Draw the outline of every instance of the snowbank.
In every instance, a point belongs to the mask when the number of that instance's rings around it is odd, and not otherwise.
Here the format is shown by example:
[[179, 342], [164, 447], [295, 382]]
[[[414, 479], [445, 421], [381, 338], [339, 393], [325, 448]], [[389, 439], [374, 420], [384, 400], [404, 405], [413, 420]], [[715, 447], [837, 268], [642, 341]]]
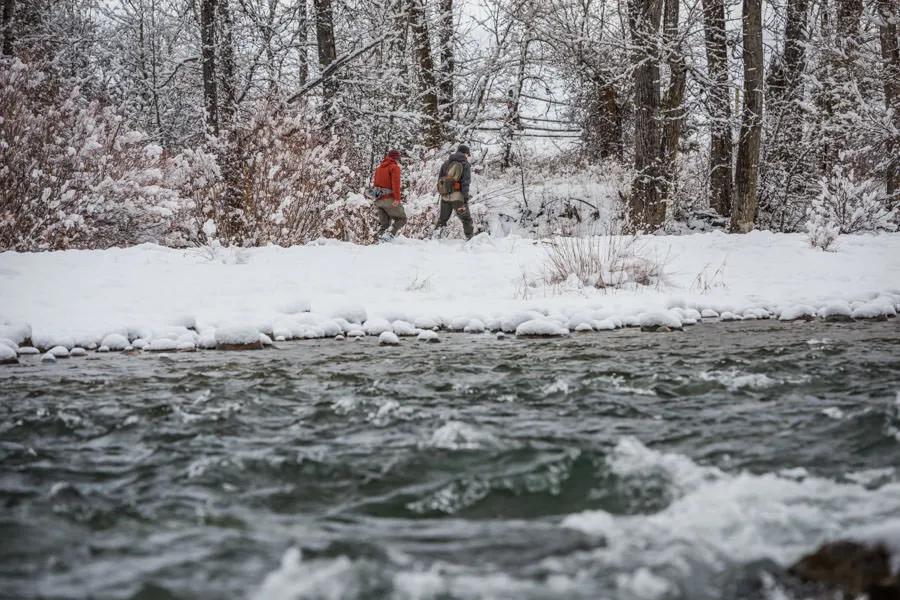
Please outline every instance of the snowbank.
[[[258, 343], [260, 332], [278, 340], [345, 336], [414, 335], [421, 330], [444, 327], [464, 331], [546, 332], [605, 330], [651, 322], [686, 325], [708, 318], [884, 318], [895, 315], [900, 306], [900, 234], [843, 236], [840, 251], [826, 253], [810, 248], [805, 236], [756, 232], [741, 236], [717, 233], [678, 236], [647, 236], [637, 241], [645, 256], [666, 257], [664, 282], [653, 286], [601, 290], [590, 287], [567, 288], [545, 283], [546, 242], [513, 236], [498, 238], [478, 236], [475, 244], [456, 240], [425, 241], [400, 239], [393, 243], [366, 247], [330, 240], [292, 248], [268, 247], [242, 250], [240, 261], [222, 263], [201, 250], [175, 250], [148, 244], [125, 249], [36, 253], [0, 252], [0, 336], [18, 345], [42, 349], [107, 346], [110, 350], [130, 347], [173, 350], [190, 345], [204, 349], [235, 341]], [[722, 265], [714, 286], [702, 283], [711, 266]]]

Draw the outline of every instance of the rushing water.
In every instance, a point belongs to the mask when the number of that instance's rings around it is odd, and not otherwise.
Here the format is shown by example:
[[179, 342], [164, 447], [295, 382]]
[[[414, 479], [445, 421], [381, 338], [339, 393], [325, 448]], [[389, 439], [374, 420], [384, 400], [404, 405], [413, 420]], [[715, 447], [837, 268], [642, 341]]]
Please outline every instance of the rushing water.
[[780, 323], [768, 321], [698, 325], [682, 333], [653, 334], [630, 330], [538, 341], [444, 334], [440, 345], [404, 340], [400, 347], [379, 348], [375, 339], [286, 343], [277, 349], [245, 353], [93, 355], [47, 365], [34, 358], [0, 370], [0, 502], [0, 596], [11, 598], [373, 598], [669, 598], [700, 599], [793, 597], [782, 567], [828, 538], [900, 529], [900, 329], [896, 320], [877, 323]]

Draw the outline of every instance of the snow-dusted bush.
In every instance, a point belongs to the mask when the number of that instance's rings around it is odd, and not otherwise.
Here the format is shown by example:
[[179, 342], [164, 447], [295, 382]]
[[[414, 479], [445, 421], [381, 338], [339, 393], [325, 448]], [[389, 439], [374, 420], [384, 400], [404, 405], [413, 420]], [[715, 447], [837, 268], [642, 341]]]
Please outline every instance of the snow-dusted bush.
[[170, 180], [174, 172], [181, 172], [157, 145], [147, 140], [145, 134], [128, 128], [122, 117], [111, 108], [85, 98], [78, 89], [67, 89], [38, 69], [17, 59], [0, 59], [0, 104], [3, 108], [0, 133], [0, 248], [26, 249], [97, 248], [153, 241], [177, 245], [184, 242], [188, 234], [182, 215], [190, 203], [183, 199]]
[[215, 147], [222, 178], [204, 191], [199, 207], [198, 221], [202, 223], [211, 218], [215, 220], [220, 239], [227, 242], [250, 246], [272, 243], [283, 245], [303, 243], [321, 236], [326, 226], [326, 213], [331, 205], [342, 201], [354, 188], [360, 176], [347, 165], [351, 163], [345, 142], [337, 135], [324, 132], [315, 113], [304, 108], [289, 110], [277, 101], [261, 101], [252, 112], [251, 117], [225, 132]]
[[892, 230], [896, 227], [892, 223], [894, 212], [890, 210], [882, 198], [879, 184], [869, 180], [857, 181], [852, 170], [845, 173], [840, 167], [836, 167], [830, 177], [820, 182], [820, 193], [813, 203], [811, 212], [822, 214], [839, 229], [839, 233], [843, 234], [882, 230]]
[[812, 202], [807, 213], [806, 231], [811, 245], [828, 251], [840, 234], [882, 230], [892, 230], [896, 227], [893, 223], [894, 211], [889, 208], [881, 197], [880, 186], [868, 180], [857, 181], [852, 170], [845, 174], [840, 167], [836, 167], [831, 177], [822, 179], [820, 183], [820, 193]]
[[831, 220], [831, 215], [824, 204], [818, 199], [812, 202], [806, 226], [807, 236], [812, 247], [827, 251], [831, 248], [840, 233], [840, 227]]
[[563, 237], [554, 239], [549, 245], [545, 267], [545, 280], [552, 285], [569, 284], [585, 287], [605, 288], [629, 285], [655, 285], [662, 280], [664, 273], [664, 262], [651, 256], [643, 251], [635, 236], [608, 235], [607, 236]]

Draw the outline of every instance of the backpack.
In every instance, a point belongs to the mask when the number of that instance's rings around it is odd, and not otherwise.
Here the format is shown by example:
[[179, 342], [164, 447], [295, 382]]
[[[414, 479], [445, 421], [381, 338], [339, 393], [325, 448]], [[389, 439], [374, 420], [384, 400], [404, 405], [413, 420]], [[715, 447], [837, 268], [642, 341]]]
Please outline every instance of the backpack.
[[446, 170], [445, 175], [439, 178], [437, 184], [437, 191], [439, 195], [444, 196], [450, 195], [452, 192], [460, 190], [460, 182], [464, 169], [462, 163], [455, 161], [449, 161]]

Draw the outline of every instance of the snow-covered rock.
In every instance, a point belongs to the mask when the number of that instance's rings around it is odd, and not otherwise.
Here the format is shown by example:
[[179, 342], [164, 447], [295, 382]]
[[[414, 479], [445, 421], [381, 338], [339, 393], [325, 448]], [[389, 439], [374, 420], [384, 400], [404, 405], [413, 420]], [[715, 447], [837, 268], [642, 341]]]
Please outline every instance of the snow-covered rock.
[[69, 349], [75, 346], [75, 342], [73, 337], [69, 335], [64, 334], [42, 333], [33, 334], [32, 339], [35, 346], [43, 350], [47, 350], [59, 346]]
[[19, 362], [17, 352], [8, 346], [0, 344], [0, 364], [16, 364]]
[[704, 308], [701, 312], [701, 317], [704, 319], [714, 319], [719, 317], [719, 313], [711, 308]]
[[363, 325], [363, 329], [367, 335], [374, 336], [378, 336], [385, 332], [393, 332], [390, 322], [382, 318], [369, 318]]
[[273, 341], [269, 336], [264, 333], [260, 333], [259, 335], [259, 339], [260, 343], [264, 346], [271, 346], [273, 345]]
[[0, 338], [0, 346], [5, 346], [14, 351], [17, 351], [18, 347], [19, 347], [17, 343], [13, 342], [10, 338]]
[[[149, 340], [142, 338], [138, 338], [133, 341], [131, 345], [134, 349], [140, 350], [144, 350], [149, 344]], [[109, 350], [109, 346], [107, 346], [107, 350]]]
[[724, 322], [738, 321], [743, 320], [742, 316], [730, 311], [726, 310], [727, 311], [722, 311], [719, 315], [719, 319]]
[[350, 329], [347, 333], [347, 337], [357, 339], [365, 336], [366, 334], [364, 330], [359, 327]]
[[615, 320], [611, 318], [607, 318], [602, 320], [594, 321], [590, 324], [595, 331], [609, 331], [617, 329], [617, 324]]
[[75, 346], [69, 353], [69, 357], [82, 357], [87, 356], [87, 350], [81, 347]]
[[393, 332], [399, 336], [414, 336], [418, 334], [418, 330], [411, 322], [400, 320], [396, 320], [391, 325]]
[[337, 341], [343, 341], [346, 339], [344, 335], [343, 334], [339, 334], [334, 337], [334, 339]]
[[438, 334], [432, 330], [422, 330], [418, 335], [416, 340], [426, 342], [432, 343], [436, 343], [440, 341]]
[[880, 302], [872, 301], [871, 302], [863, 303], [854, 308], [850, 315], [852, 319], [885, 319], [896, 316], [896, 311], [892, 304]]
[[[121, 351], [125, 349], [125, 347], [129, 345], [128, 339], [124, 336], [118, 333], [112, 333], [103, 337], [100, 343], [100, 346], [105, 346], [112, 351]], [[139, 339], [134, 342], [137, 343]]]
[[383, 331], [379, 336], [379, 345], [390, 346], [395, 346], [400, 344], [400, 341], [398, 337], [394, 332], [390, 331]]
[[485, 330], [485, 325], [481, 320], [477, 319], [472, 319], [464, 326], [463, 331], [467, 333], [483, 333]]
[[569, 330], [557, 322], [546, 318], [538, 318], [526, 321], [518, 325], [515, 330], [516, 336], [529, 337], [542, 337], [563, 336], [569, 334]]
[[778, 318], [781, 321], [812, 320], [816, 317], [816, 310], [811, 306], [803, 304], [795, 304], [786, 307], [781, 310]]
[[833, 301], [820, 308], [818, 312], [819, 316], [829, 321], [847, 321], [851, 320], [852, 311], [848, 303], [843, 301]]
[[196, 346], [193, 342], [189, 341], [177, 341], [176, 343], [175, 350], [179, 352], [192, 352], [197, 350]]
[[54, 363], [57, 361], [57, 357], [49, 351], [42, 355], [41, 360], [42, 362], [49, 363]]
[[110, 352], [110, 348], [107, 346], [101, 345], [97, 350], [97, 352], [102, 353], [106, 353]]
[[31, 326], [25, 323], [0, 322], [0, 338], [8, 339], [19, 345], [25, 344], [26, 340], [32, 340], [32, 345], [34, 345], [32, 338], [32, 330]]
[[49, 349], [47, 352], [57, 358], [67, 358], [70, 354], [68, 348], [61, 346], [55, 346]]
[[159, 352], [176, 351], [179, 343], [175, 340], [167, 338], [157, 338], [152, 340], [146, 349], [153, 352]]
[[458, 332], [463, 331], [472, 319], [468, 316], [459, 316], [451, 319], [448, 325], [449, 330]]
[[659, 330], [665, 328], [671, 330], [678, 330], [682, 329], [682, 321], [674, 310], [654, 311], [639, 314], [639, 323], [642, 330], [653, 331]]
[[590, 332], [594, 330], [591, 324], [586, 322], [581, 322], [574, 327], [574, 332]]
[[36, 355], [41, 353], [37, 348], [30, 346], [20, 346], [17, 351], [20, 356], [27, 355]]
[[440, 327], [440, 321], [436, 318], [427, 314], [426, 316], [420, 316], [414, 319], [414, 324], [416, 328], [433, 330]]
[[245, 325], [241, 326], [234, 325], [217, 328], [215, 332], [216, 348], [222, 350], [244, 350], [261, 349], [263, 346], [260, 340], [260, 333], [257, 327]]

